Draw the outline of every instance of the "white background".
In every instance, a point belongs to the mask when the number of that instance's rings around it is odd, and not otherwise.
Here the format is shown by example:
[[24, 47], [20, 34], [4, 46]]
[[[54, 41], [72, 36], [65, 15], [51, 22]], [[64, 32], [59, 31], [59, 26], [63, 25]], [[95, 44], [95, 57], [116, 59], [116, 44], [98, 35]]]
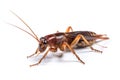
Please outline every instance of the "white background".
[[[45, 1], [39, 0], [1, 0], [0, 3], [0, 80], [71, 80], [120, 80], [120, 53], [119, 49], [120, 45], [120, 28], [119, 30], [120, 24], [120, 4], [119, 0], [83, 0], [47, 0], [43, 0]], [[48, 34], [56, 32], [57, 30], [61, 31], [65, 31], [68, 26], [70, 25], [72, 26], [74, 30], [88, 30], [93, 31], [97, 33], [107, 34], [110, 38], [109, 40], [98, 43], [108, 47], [109, 48], [102, 48], [99, 46], [95, 45], [94, 48], [98, 49], [103, 51], [103, 55], [95, 52], [90, 52], [90, 49], [88, 48], [80, 50], [75, 50], [76, 52], [86, 64], [84, 65], [78, 62], [74, 55], [71, 52], [66, 54], [61, 58], [54, 57], [50, 51], [49, 55], [43, 61], [40, 65], [30, 68], [29, 65], [35, 63], [41, 58], [43, 54], [37, 57], [35, 57], [28, 59], [26, 57], [34, 52], [38, 45], [36, 39], [35, 41], [32, 37], [25, 33], [11, 26], [4, 23], [6, 21], [10, 23], [14, 24], [23, 28], [26, 30], [28, 30], [22, 22], [12, 14], [9, 10], [11, 10], [18, 14], [24, 20], [29, 24], [36, 34], [40, 37], [45, 35]], [[55, 53], [59, 53], [63, 53], [59, 51]]]

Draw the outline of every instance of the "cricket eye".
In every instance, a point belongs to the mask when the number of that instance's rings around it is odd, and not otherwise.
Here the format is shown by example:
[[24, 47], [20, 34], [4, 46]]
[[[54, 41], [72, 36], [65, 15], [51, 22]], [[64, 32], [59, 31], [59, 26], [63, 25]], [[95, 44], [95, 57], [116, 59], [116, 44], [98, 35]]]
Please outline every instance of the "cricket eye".
[[47, 40], [43, 37], [40, 38], [41, 43], [46, 44], [47, 44]]

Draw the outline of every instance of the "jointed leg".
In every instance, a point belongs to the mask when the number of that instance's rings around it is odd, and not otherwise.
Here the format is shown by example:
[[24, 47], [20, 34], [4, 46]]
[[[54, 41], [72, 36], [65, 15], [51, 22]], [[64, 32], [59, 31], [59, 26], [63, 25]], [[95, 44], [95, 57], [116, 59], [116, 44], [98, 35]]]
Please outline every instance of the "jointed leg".
[[66, 42], [63, 43], [64, 50], [67, 46], [69, 49], [76, 57], [81, 63], [85, 64], [75, 52], [74, 49], [72, 49], [70, 45]]
[[78, 43], [81, 38], [81, 35], [77, 35], [76, 37], [70, 45], [72, 47], [73, 47]]
[[35, 66], [41, 63], [41, 62], [46, 56], [50, 50], [49, 48], [47, 51], [39, 61], [38, 63], [30, 65], [30, 67]]
[[[69, 26], [66, 30], [65, 32], [70, 32], [70, 29], [73, 33], [73, 30], [71, 26]], [[59, 32], [57, 29], [57, 34]]]
[[38, 47], [35, 52], [36, 53], [34, 53], [30, 55], [26, 57], [29, 58], [33, 56], [39, 52], [39, 51]]
[[73, 30], [71, 26], [69, 26], [66, 30], [66, 32], [70, 32], [70, 29], [73, 33]]
[[[69, 49], [76, 57], [81, 63], [85, 64], [79, 57], [75, 52], [74, 49], [71, 48], [74, 47], [78, 42], [81, 38], [83, 39], [85, 43], [89, 46], [90, 44], [85, 38], [83, 35], [80, 34], [79, 33], [70, 45], [66, 42], [64, 42], [60, 48], [61, 50], [65, 50], [67, 46]], [[97, 50], [90, 46], [91, 49], [98, 52], [103, 52], [98, 50]]]
[[83, 40], [88, 46], [90, 46], [90, 47], [92, 51], [93, 50], [97, 52], [101, 52], [102, 54], [102, 51], [100, 51], [96, 49], [95, 49], [91, 46], [90, 45], [90, 44], [85, 38], [83, 35], [79, 34], [78, 34], [71, 44], [70, 46], [73, 47], [77, 44], [80, 39], [82, 38]]

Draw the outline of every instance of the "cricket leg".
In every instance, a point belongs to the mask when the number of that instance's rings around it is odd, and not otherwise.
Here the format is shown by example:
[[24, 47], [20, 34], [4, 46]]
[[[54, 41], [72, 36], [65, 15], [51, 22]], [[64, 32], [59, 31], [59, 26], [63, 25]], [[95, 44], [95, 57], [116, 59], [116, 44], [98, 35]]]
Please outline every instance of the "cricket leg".
[[85, 38], [83, 35], [79, 34], [78, 34], [71, 44], [70, 46], [73, 47], [78, 43], [81, 38], [83, 39], [83, 40], [89, 47], [90, 46], [91, 49], [91, 50], [95, 50], [94, 51], [102, 53], [102, 51], [95, 49], [91, 46], [90, 45], [90, 44]]
[[34, 53], [30, 55], [26, 57], [29, 58], [33, 56], [39, 52], [39, 51], [38, 47], [35, 52], [36, 53]]
[[39, 63], [37, 63], [30, 65], [30, 67], [35, 66], [40, 64], [41, 62], [46, 56], [50, 50], [50, 47], [43, 56], [38, 62]]
[[[68, 26], [68, 27], [65, 32], [70, 32], [70, 29], [72, 33], [73, 31], [73, 30], [71, 26]], [[57, 29], [57, 34], [59, 32]]]
[[73, 30], [71, 26], [69, 26], [66, 30], [66, 32], [70, 32], [70, 29], [72, 33], [73, 31]]
[[85, 64], [75, 52], [73, 48], [72, 50], [72, 47], [66, 42], [63, 43], [63, 46], [64, 50], [67, 46], [69, 49], [76, 57], [81, 63]]
[[70, 45], [72, 47], [73, 47], [78, 43], [81, 38], [81, 35], [78, 34], [75, 39], [74, 39]]

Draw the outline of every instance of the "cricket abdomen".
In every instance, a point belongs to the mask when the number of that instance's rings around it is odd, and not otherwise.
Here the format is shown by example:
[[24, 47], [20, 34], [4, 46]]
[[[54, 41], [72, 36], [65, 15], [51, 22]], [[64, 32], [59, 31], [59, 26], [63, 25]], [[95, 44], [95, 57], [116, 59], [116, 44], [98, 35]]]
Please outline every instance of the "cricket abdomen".
[[66, 36], [68, 40], [68, 43], [71, 44], [72, 42], [76, 37], [76, 36], [80, 34], [81, 35], [89, 42], [89, 45], [87, 44], [86, 43], [83, 39], [84, 38], [80, 38], [80, 40], [78, 42], [73, 48], [82, 48], [90, 46], [95, 43], [96, 39], [96, 33], [89, 31], [77, 31], [73, 32], [67, 33], [69, 35]]

